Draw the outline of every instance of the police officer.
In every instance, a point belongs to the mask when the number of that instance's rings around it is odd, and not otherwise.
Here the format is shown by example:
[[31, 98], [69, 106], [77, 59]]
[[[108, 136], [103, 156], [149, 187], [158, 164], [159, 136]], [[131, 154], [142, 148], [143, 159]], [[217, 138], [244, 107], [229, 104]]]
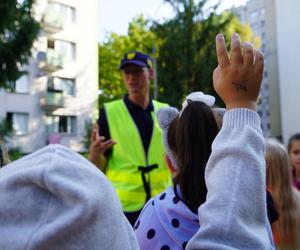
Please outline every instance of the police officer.
[[125, 86], [128, 92], [122, 99], [106, 103], [100, 113], [100, 117], [98, 121], [98, 125], [94, 125], [93, 129], [90, 149], [89, 160], [99, 167], [103, 171], [104, 171], [114, 186], [123, 206], [123, 210], [130, 223], [133, 225], [145, 203], [151, 197], [163, 191], [171, 182], [170, 174], [164, 162], [163, 156], [164, 152], [162, 140], [162, 133], [156, 119], [155, 113], [159, 108], [167, 106], [165, 104], [151, 99], [149, 94], [150, 88], [150, 83], [154, 76], [151, 58], [147, 55], [140, 52], [131, 52], [125, 54], [120, 64], [120, 68]]

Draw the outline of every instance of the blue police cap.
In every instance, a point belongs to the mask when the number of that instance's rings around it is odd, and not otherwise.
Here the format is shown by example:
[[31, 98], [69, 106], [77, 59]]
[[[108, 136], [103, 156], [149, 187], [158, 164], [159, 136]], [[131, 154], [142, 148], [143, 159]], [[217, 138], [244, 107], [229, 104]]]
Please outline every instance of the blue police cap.
[[123, 69], [126, 65], [132, 64], [136, 65], [140, 67], [145, 67], [152, 68], [153, 66], [151, 57], [149, 55], [141, 53], [142, 52], [129, 52], [125, 54], [120, 64], [119, 69]]

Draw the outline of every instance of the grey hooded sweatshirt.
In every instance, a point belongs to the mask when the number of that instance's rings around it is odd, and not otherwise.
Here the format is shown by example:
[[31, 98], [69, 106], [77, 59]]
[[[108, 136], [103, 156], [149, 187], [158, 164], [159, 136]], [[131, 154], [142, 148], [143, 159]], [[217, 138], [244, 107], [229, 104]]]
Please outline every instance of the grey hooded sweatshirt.
[[41, 249], [57, 250], [64, 249], [77, 250], [86, 249], [90, 250], [99, 249], [109, 250], [114, 249], [138, 249], [137, 241], [130, 225], [124, 216], [120, 202], [112, 186], [102, 172], [81, 156], [62, 146], [56, 145], [50, 145], [38, 151], [8, 165], [0, 170], [0, 250], [21, 250], [26, 249], [30, 250]]

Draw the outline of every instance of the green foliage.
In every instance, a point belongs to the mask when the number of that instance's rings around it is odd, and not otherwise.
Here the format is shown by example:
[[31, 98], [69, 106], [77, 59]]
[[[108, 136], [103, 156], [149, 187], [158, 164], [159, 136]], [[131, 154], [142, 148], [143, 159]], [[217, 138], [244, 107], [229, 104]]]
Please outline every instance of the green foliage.
[[84, 158], [88, 159], [89, 153], [90, 152], [80, 152], [78, 153], [84, 157]]
[[213, 95], [217, 97], [217, 104], [222, 106], [222, 103], [214, 91], [212, 83], [212, 73], [217, 64], [215, 49], [215, 36], [222, 31], [228, 42], [233, 32], [239, 32], [242, 39], [252, 40], [252, 35], [250, 27], [242, 25], [232, 14], [225, 12], [221, 14], [216, 14], [216, 10], [218, 6], [214, 6], [212, 11], [208, 14], [203, 12], [204, 7], [207, 2], [206, 0], [201, 0], [197, 2], [192, 0], [170, 0], [166, 1], [173, 6], [176, 13], [174, 18], [162, 24], [156, 24], [153, 30], [163, 42], [160, 48], [160, 54], [158, 60], [158, 80], [160, 88], [160, 99], [169, 103], [175, 106], [179, 106], [183, 98], [190, 92], [199, 90]]
[[[9, 125], [5, 119], [4, 118], [1, 122], [0, 120], [0, 143], [5, 143], [12, 134], [13, 132], [13, 128]], [[20, 149], [18, 148], [11, 148], [8, 153], [8, 157], [10, 161], [13, 161], [18, 159], [23, 156]]]
[[39, 32], [40, 26], [35, 20], [31, 12], [32, 7], [34, 0], [24, 0], [21, 4], [16, 0], [1, 0], [0, 3], [0, 71], [0, 87], [10, 88], [9, 83], [18, 79], [24, 72], [20, 70], [21, 66], [27, 63], [30, 56], [33, 43]]
[[140, 50], [151, 55], [151, 53], [154, 45], [156, 50], [159, 99], [179, 108], [181, 101], [189, 92], [201, 90], [206, 93], [214, 95], [217, 99], [217, 104], [223, 106], [222, 102], [213, 89], [212, 80], [213, 71], [217, 65], [217, 61], [215, 49], [215, 36], [220, 32], [224, 34], [229, 49], [231, 35], [235, 32], [239, 33], [242, 40], [252, 41], [258, 48], [259, 42], [258, 38], [253, 36], [251, 29], [249, 25], [242, 25], [236, 17], [227, 12], [217, 14], [218, 5], [213, 6], [206, 12], [208, 0], [165, 0], [164, 2], [172, 6], [175, 14], [173, 18], [160, 23], [151, 23], [140, 16], [136, 18], [130, 23], [128, 31], [128, 36], [119, 36], [112, 32], [105, 43], [99, 45], [99, 87], [104, 91], [100, 98], [100, 107], [103, 102], [121, 97], [125, 91], [118, 67], [123, 54], [132, 50]]
[[120, 62], [126, 52], [133, 51], [140, 51], [151, 55], [153, 47], [154, 46], [158, 47], [159, 43], [154, 33], [150, 31], [149, 22], [145, 20], [142, 15], [134, 19], [129, 25], [128, 32], [128, 36], [120, 36], [114, 33], [111, 33], [108, 38], [107, 41], [99, 45], [99, 87], [103, 92], [100, 97], [100, 105], [105, 102], [111, 100], [117, 99], [121, 97], [125, 92], [124, 83], [123, 85], [122, 77], [119, 70], [118, 70]]
[[6, 141], [6, 138], [10, 136], [13, 131], [13, 129], [9, 125], [5, 119], [4, 118], [1, 122], [0, 120], [0, 141], [1, 139], [5, 141]]
[[24, 155], [19, 148], [13, 148], [8, 151], [9, 158], [11, 162], [16, 160], [24, 156]]

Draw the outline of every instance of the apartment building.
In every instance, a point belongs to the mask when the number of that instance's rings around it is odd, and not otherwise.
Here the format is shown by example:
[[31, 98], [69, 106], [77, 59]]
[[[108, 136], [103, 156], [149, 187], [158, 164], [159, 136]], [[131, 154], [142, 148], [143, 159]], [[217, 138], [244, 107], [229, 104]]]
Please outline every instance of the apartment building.
[[300, 115], [299, 111], [300, 103], [300, 99], [299, 95], [300, 91], [300, 69], [299, 65], [300, 51], [300, 14], [300, 0], [275, 0], [276, 4], [276, 21], [277, 37], [278, 59], [278, 68], [280, 84], [279, 88], [281, 107], [281, 119], [283, 140], [286, 144], [288, 139], [292, 134], [300, 132]]
[[275, 0], [250, 0], [245, 5], [232, 9], [242, 23], [249, 23], [255, 35], [260, 37], [261, 41], [261, 46], [260, 50], [264, 53], [265, 59], [265, 66], [258, 107], [258, 112], [261, 118], [261, 125], [263, 132], [266, 137], [270, 136], [280, 138], [282, 137], [281, 124], [280, 94], [279, 91], [278, 64], [277, 58], [278, 54], [277, 49], [277, 37], [275, 4]]
[[98, 72], [98, 52], [96, 22], [96, 0], [83, 1], [75, 0], [37, 0], [34, 9], [35, 16], [42, 26], [42, 30], [32, 49], [32, 57], [24, 69], [28, 72], [13, 84], [14, 91], [10, 92], [0, 89], [0, 119], [6, 119], [14, 129], [14, 135], [10, 138], [9, 147], [18, 147], [25, 153], [30, 153], [50, 143], [60, 143], [76, 151], [84, 151], [82, 140], [85, 133], [85, 123], [90, 121], [97, 106]]

